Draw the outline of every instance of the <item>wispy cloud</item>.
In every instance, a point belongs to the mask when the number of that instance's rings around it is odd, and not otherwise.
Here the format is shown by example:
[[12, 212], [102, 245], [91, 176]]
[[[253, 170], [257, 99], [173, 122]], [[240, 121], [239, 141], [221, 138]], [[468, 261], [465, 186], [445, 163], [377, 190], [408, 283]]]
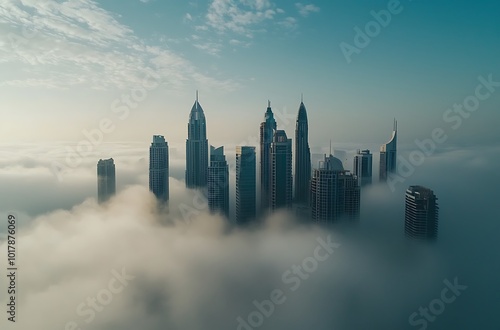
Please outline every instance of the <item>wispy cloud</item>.
[[42, 86], [50, 88], [65, 88], [76, 85], [88, 85], [92, 88], [101, 89], [116, 88], [129, 88], [140, 83], [146, 74], [153, 72], [159, 73], [164, 84], [171, 87], [178, 87], [186, 82], [191, 81], [211, 83], [212, 87], [236, 88], [237, 84], [231, 81], [212, 79], [203, 75], [190, 61], [166, 48], [149, 46], [134, 34], [132, 29], [118, 21], [118, 16], [103, 9], [93, 0], [69, 1], [65, 2], [26, 0], [22, 2], [7, 0], [0, 3], [0, 62], [31, 68], [21, 73], [13, 79], [0, 79], [0, 85], [6, 85], [24, 87]]
[[213, 0], [209, 7], [206, 17], [208, 26], [216, 31], [220, 33], [229, 32], [233, 32], [247, 37], [252, 38], [256, 30], [260, 30], [259, 24], [267, 20], [272, 20], [276, 14], [275, 6], [268, 0], [251, 0], [238, 2], [234, 0]]
[[281, 26], [289, 30], [293, 30], [297, 28], [297, 27], [298, 26], [297, 19], [293, 17], [286, 17], [286, 18], [279, 22], [277, 23]]
[[308, 4], [296, 3], [295, 5], [298, 11], [301, 16], [305, 17], [309, 16], [310, 13], [319, 12], [320, 10], [320, 8], [313, 4]]

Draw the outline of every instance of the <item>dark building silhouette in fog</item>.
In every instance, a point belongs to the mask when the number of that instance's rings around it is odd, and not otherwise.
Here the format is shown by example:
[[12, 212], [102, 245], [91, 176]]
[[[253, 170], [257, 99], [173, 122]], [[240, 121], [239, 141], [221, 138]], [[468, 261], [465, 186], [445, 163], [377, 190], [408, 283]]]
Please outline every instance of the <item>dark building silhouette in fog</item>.
[[208, 141], [206, 137], [206, 121], [203, 109], [202, 108], [198, 101], [198, 92], [196, 92], [196, 99], [190, 113], [188, 127], [188, 138], [186, 141], [186, 170], [185, 177], [186, 187], [193, 188], [206, 187], [207, 183], [208, 159]]
[[242, 224], [254, 220], [256, 217], [256, 160], [255, 147], [247, 146], [237, 146], [236, 149], [236, 222]]
[[380, 147], [380, 157], [379, 180], [382, 181], [386, 181], [388, 177], [389, 173], [395, 173], [397, 169], [397, 122], [398, 121], [394, 120], [394, 125], [392, 135], [390, 141]]
[[261, 209], [264, 212], [268, 211], [270, 206], [271, 186], [270, 187], [271, 177], [271, 144], [273, 140], [274, 132], [277, 127], [271, 107], [270, 101], [268, 101], [268, 106], [265, 115], [264, 122], [261, 123], [260, 128], [260, 173]]
[[320, 162], [319, 168], [314, 170], [313, 176], [311, 180], [311, 195], [310, 199], [311, 215], [313, 222], [328, 224], [334, 223], [343, 218], [351, 220], [355, 220], [359, 219], [360, 203], [360, 189], [356, 177], [348, 171], [344, 170], [341, 160], [331, 155], [327, 158], [326, 155], [324, 161]]
[[372, 155], [369, 150], [357, 150], [357, 153], [354, 158], [353, 171], [353, 175], [357, 176], [359, 185], [362, 186], [372, 183]]
[[406, 190], [405, 203], [405, 235], [410, 238], [436, 240], [438, 235], [438, 225], [439, 209], [437, 201], [437, 198], [432, 190], [421, 186], [411, 186]]
[[169, 157], [168, 144], [163, 135], [154, 135], [150, 148], [149, 173], [149, 189], [157, 198], [161, 202], [167, 202], [169, 199]]
[[98, 202], [102, 203], [106, 201], [113, 196], [116, 192], [115, 164], [113, 158], [104, 160], [100, 159], [97, 164], [98, 190]]
[[207, 186], [208, 200], [208, 205], [211, 212], [215, 213], [219, 212], [223, 214], [228, 218], [229, 216], [229, 176], [228, 165], [224, 153], [224, 148], [223, 146], [216, 148], [210, 145], [210, 165], [208, 168], [208, 174], [207, 178], [208, 182]]
[[307, 204], [309, 195], [309, 188], [311, 176], [311, 161], [310, 150], [308, 140], [308, 122], [306, 109], [302, 99], [301, 101], [296, 122], [295, 137], [295, 173], [294, 202], [301, 204]]
[[270, 177], [271, 194], [269, 203], [271, 211], [284, 207], [291, 208], [292, 204], [292, 188], [293, 184], [292, 179], [292, 143], [291, 139], [288, 139], [284, 130], [276, 130], [274, 134], [273, 141], [271, 145], [271, 173]]

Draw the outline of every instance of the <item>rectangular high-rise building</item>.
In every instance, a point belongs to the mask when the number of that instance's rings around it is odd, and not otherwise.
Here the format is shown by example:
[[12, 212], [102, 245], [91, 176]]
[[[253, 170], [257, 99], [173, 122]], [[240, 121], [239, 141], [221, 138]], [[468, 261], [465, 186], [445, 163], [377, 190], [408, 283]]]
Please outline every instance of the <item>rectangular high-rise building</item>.
[[411, 186], [406, 190], [405, 203], [405, 235], [410, 238], [434, 240], [437, 239], [438, 233], [438, 223], [439, 209], [437, 201], [437, 198], [432, 190], [421, 186]]
[[236, 222], [239, 224], [243, 224], [253, 220], [256, 218], [256, 158], [255, 147], [247, 146], [237, 146], [236, 149]]
[[311, 195], [310, 199], [311, 215], [313, 222], [328, 224], [334, 223], [343, 218], [350, 220], [356, 220], [359, 218], [360, 204], [360, 188], [357, 181], [357, 177], [344, 170], [342, 163], [338, 158], [331, 155], [323, 161], [319, 168], [314, 170], [313, 176], [311, 180]]
[[269, 203], [271, 211], [281, 208], [292, 208], [292, 188], [293, 184], [292, 179], [292, 143], [291, 139], [288, 139], [284, 130], [276, 130], [274, 136], [270, 151], [271, 155], [271, 173], [270, 182], [271, 194]]
[[160, 135], [153, 135], [153, 141], [150, 147], [149, 174], [149, 190], [154, 193], [154, 194], [160, 202], [167, 202], [169, 198], [169, 161], [168, 144], [165, 140], [164, 136]]
[[114, 195], [115, 195], [116, 191], [115, 165], [113, 158], [104, 160], [100, 159], [97, 164], [98, 190], [98, 202], [101, 203], [105, 202]]
[[357, 150], [357, 153], [354, 158], [353, 174], [358, 177], [359, 186], [363, 186], [372, 183], [372, 155], [369, 150]]
[[224, 150], [223, 146], [216, 148], [210, 145], [210, 165], [208, 168], [207, 186], [208, 190], [208, 205], [211, 212], [216, 213], [218, 212], [223, 214], [229, 219], [229, 176], [228, 165], [224, 154]]

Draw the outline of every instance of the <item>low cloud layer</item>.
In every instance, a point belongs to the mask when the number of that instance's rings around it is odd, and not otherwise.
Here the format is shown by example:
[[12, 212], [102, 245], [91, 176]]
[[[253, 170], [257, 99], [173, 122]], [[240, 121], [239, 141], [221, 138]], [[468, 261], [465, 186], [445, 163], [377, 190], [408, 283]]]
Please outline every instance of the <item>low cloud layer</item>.
[[[259, 329], [421, 329], [408, 323], [410, 316], [440, 297], [447, 280], [467, 287], [431, 322], [427, 322], [429, 329], [447, 329], [490, 328], [494, 325], [499, 252], [494, 246], [499, 228], [495, 199], [493, 165], [499, 153], [462, 150], [433, 157], [393, 193], [383, 184], [363, 190], [361, 223], [354, 227], [325, 228], [313, 226], [289, 213], [280, 212], [266, 219], [261, 226], [245, 229], [233, 228], [225, 219], [207, 213], [200, 198], [183, 187], [183, 182], [172, 179], [170, 209], [164, 213], [157, 213], [154, 199], [143, 184], [126, 186], [109, 204], [99, 206], [93, 197], [67, 210], [55, 210], [23, 221], [23, 209], [18, 210], [19, 221], [24, 222], [18, 237], [18, 322], [14, 325], [1, 319], [2, 329], [86, 329], [98, 330], [133, 329], [236, 329], [259, 324]], [[436, 244], [417, 244], [403, 239], [404, 188], [415, 183], [427, 184], [436, 191], [441, 206], [440, 237]], [[179, 204], [197, 211], [187, 218]], [[0, 251], [7, 251], [3, 235], [0, 241]], [[329, 239], [334, 243], [331, 254], [327, 249]], [[0, 304], [6, 306], [6, 296], [1, 295]], [[279, 301], [271, 307], [265, 301]], [[425, 319], [418, 315], [413, 321]]]

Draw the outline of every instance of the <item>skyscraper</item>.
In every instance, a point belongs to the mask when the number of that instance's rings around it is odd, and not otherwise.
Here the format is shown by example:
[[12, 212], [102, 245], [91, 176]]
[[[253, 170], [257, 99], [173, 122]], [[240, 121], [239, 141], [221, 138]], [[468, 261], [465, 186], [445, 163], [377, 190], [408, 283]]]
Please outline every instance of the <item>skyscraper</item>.
[[268, 101], [268, 106], [265, 115], [264, 122], [261, 123], [260, 128], [260, 173], [261, 207], [262, 210], [268, 210], [271, 192], [270, 179], [271, 181], [271, 169], [270, 152], [271, 144], [273, 140], [274, 132], [276, 129], [276, 122], [271, 107], [270, 101]]
[[256, 160], [255, 147], [247, 146], [237, 146], [236, 149], [236, 222], [240, 224], [246, 223], [256, 218]]
[[190, 113], [188, 128], [188, 138], [186, 141], [186, 171], [185, 175], [186, 187], [191, 188], [206, 187], [207, 183], [208, 157], [208, 142], [206, 136], [206, 121], [203, 109], [202, 108], [198, 101], [198, 92], [196, 92], [196, 99]]
[[149, 174], [149, 190], [154, 193], [154, 194], [160, 202], [167, 202], [169, 199], [169, 159], [168, 144], [165, 140], [164, 136], [160, 135], [153, 135], [153, 141], [150, 147]]
[[369, 150], [358, 150], [354, 158], [353, 175], [357, 176], [359, 185], [362, 186], [372, 183], [372, 155]]
[[439, 209], [437, 199], [432, 190], [421, 186], [411, 186], [406, 190], [405, 203], [405, 235], [410, 238], [436, 240], [438, 235], [438, 223]]
[[397, 169], [397, 122], [398, 121], [394, 120], [394, 125], [392, 135], [390, 141], [380, 147], [380, 158], [379, 181], [386, 181], [389, 173], [395, 173]]
[[344, 169], [341, 161], [337, 158], [331, 155], [327, 158], [325, 154], [325, 160], [321, 162], [319, 168], [314, 170], [313, 176], [311, 180], [311, 194], [310, 201], [312, 221], [319, 223], [336, 223], [340, 218], [344, 217], [350, 220], [356, 220], [359, 218], [360, 202], [360, 189], [357, 182], [357, 178]]
[[104, 160], [100, 159], [97, 164], [98, 190], [98, 202], [102, 203], [106, 201], [116, 193], [115, 165], [113, 158]]
[[311, 178], [311, 161], [310, 150], [308, 142], [308, 122], [306, 109], [302, 99], [301, 101], [296, 122], [295, 139], [295, 193], [294, 198], [296, 203], [306, 204], [308, 202], [310, 178]]
[[292, 205], [292, 143], [291, 139], [288, 139], [284, 130], [276, 130], [273, 139], [270, 150], [271, 155], [270, 159], [271, 163], [271, 169], [270, 182], [271, 194], [269, 202], [270, 208], [272, 210], [285, 207], [290, 209]]
[[214, 213], [219, 212], [223, 214], [227, 217], [229, 217], [229, 178], [228, 165], [225, 158], [223, 146], [216, 148], [210, 145], [210, 165], [208, 168], [208, 204], [210, 211]]

